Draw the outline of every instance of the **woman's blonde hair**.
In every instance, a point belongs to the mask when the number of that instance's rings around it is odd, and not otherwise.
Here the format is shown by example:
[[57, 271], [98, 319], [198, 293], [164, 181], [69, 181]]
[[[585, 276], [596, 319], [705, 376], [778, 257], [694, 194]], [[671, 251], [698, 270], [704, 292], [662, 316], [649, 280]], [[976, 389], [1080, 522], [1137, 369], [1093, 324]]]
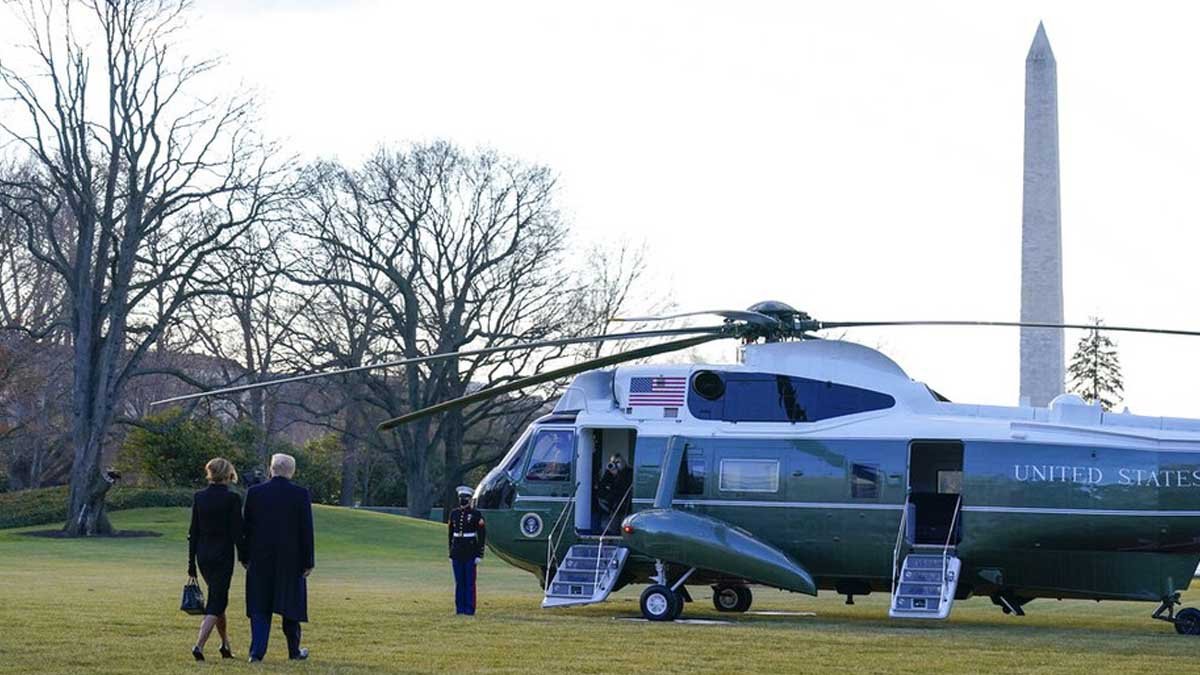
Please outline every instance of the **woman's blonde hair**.
[[222, 484], [237, 483], [238, 477], [235, 468], [232, 463], [223, 458], [218, 457], [210, 460], [205, 467], [207, 479], [210, 483]]

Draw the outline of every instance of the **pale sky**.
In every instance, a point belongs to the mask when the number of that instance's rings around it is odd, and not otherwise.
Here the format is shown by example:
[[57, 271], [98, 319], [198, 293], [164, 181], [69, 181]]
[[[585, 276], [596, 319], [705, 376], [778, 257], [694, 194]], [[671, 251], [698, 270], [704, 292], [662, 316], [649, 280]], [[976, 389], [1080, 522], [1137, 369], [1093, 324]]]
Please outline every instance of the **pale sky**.
[[[255, 88], [261, 97], [264, 129], [306, 158], [324, 156], [355, 162], [380, 143], [444, 138], [468, 147], [483, 145], [555, 168], [562, 180], [561, 202], [580, 241], [628, 238], [647, 242], [653, 267], [680, 309], [743, 308], [761, 299], [781, 299], [824, 320], [923, 319], [1017, 320], [1019, 300], [1024, 59], [1038, 22], [1043, 19], [1058, 62], [1066, 321], [1083, 321], [1097, 313], [1109, 323], [1199, 329], [1195, 264], [1200, 216], [1200, 41], [1194, 39], [1200, 13], [1184, 3], [740, 2], [262, 2], [198, 0], [191, 48], [225, 56], [222, 78]], [[1014, 329], [900, 328], [846, 333], [848, 338], [881, 348], [914, 376], [959, 402], [1016, 404], [1018, 335]], [[1118, 336], [1129, 407], [1136, 413], [1200, 417], [1200, 338]], [[712, 357], [732, 358], [733, 347], [713, 350]], [[1067, 332], [1068, 355], [1080, 335]]]

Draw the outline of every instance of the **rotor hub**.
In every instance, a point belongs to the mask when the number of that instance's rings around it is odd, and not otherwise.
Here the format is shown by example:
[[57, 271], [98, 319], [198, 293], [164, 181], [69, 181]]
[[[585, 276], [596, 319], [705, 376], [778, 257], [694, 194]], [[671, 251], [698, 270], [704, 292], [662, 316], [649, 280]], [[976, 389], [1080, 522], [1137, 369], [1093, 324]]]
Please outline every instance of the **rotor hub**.
[[797, 319], [806, 320], [810, 318], [808, 314], [796, 309], [789, 305], [780, 301], [769, 300], [756, 303], [748, 308], [747, 310], [773, 317], [783, 324], [788, 325], [795, 323]]
[[761, 335], [766, 341], [771, 342], [786, 338], [803, 337], [803, 332], [815, 329], [815, 324], [807, 313], [797, 309], [783, 302], [772, 300], [757, 302], [749, 307], [748, 311], [768, 316], [778, 321], [778, 325], [766, 331], [760, 331], [766, 334]]

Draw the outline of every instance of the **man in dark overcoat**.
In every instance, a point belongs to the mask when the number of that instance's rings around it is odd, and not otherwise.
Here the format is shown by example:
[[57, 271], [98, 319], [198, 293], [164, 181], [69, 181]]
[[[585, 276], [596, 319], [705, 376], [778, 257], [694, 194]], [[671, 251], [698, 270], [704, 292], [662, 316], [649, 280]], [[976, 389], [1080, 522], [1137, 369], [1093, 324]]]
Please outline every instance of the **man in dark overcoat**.
[[295, 469], [295, 459], [279, 452], [271, 457], [271, 479], [247, 491], [243, 528], [245, 540], [241, 561], [246, 567], [246, 611], [251, 623], [250, 661], [261, 661], [266, 653], [273, 614], [281, 615], [290, 660], [302, 660], [308, 657], [308, 650], [300, 647], [301, 623], [308, 621], [306, 579], [315, 565], [311, 497], [308, 490], [291, 482]]

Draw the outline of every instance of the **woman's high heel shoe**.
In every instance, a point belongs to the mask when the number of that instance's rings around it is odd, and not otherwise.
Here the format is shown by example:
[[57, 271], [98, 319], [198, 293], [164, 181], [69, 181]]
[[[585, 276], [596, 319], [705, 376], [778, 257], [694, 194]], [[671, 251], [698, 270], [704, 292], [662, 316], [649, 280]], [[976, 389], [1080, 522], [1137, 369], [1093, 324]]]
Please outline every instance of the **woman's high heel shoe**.
[[200, 647], [194, 646], [192, 650], [192, 655], [196, 661], [204, 661], [205, 659], [202, 651]]
[[221, 646], [219, 651], [223, 659], [230, 659], [234, 658], [231, 649], [227, 646]]

